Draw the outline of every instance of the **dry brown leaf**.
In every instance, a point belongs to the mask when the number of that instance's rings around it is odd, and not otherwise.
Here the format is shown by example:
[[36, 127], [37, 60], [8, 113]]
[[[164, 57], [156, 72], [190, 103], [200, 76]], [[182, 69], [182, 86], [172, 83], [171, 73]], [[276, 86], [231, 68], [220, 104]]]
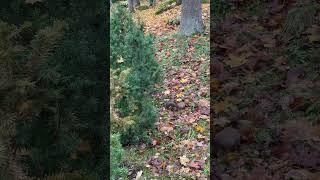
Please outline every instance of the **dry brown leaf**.
[[224, 62], [232, 68], [240, 66], [246, 63], [247, 62], [248, 62], [247, 56], [246, 54], [238, 55], [233, 54], [229, 54], [229, 60]]
[[180, 159], [180, 163], [184, 166], [187, 166], [190, 161], [186, 156], [187, 155], [184, 155], [179, 158]]

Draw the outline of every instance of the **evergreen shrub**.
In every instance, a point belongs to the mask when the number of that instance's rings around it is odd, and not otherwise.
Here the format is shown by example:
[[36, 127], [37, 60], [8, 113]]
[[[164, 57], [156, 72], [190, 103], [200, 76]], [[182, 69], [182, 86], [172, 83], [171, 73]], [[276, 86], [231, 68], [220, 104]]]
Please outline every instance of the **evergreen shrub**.
[[131, 144], [146, 140], [147, 132], [153, 125], [157, 118], [157, 112], [152, 99], [152, 94], [155, 90], [154, 85], [161, 81], [161, 68], [154, 58], [153, 39], [150, 35], [145, 35], [141, 24], [134, 21], [130, 13], [125, 8], [118, 6], [112, 11], [110, 23], [111, 27], [111, 35], [110, 39], [111, 53], [110, 63], [111, 67], [111, 109], [112, 132], [117, 132], [121, 134], [121, 140], [122, 144]]

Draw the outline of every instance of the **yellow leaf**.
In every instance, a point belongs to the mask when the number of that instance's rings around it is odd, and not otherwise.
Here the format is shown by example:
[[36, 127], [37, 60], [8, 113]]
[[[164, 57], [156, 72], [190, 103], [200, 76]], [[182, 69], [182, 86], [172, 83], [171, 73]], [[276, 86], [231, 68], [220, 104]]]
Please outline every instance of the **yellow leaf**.
[[189, 86], [188, 84], [185, 88], [185, 90], [188, 90], [193, 86], [189, 84]]
[[187, 80], [189, 79], [183, 78], [179, 81], [182, 83], [185, 83], [189, 81]]
[[196, 131], [202, 133], [205, 131], [205, 128], [200, 125], [196, 125], [195, 128]]
[[71, 153], [70, 158], [74, 160], [78, 158], [77, 154], [75, 153]]
[[219, 90], [220, 86], [220, 82], [216, 79], [213, 78], [210, 82], [212, 83], [210, 84], [212, 89], [216, 91], [217, 90]]
[[177, 96], [175, 97], [179, 98], [184, 96], [183, 93], [179, 93], [175, 95]]
[[234, 106], [229, 102], [231, 101], [229, 101], [225, 99], [225, 100], [219, 102], [214, 104], [213, 107], [213, 108], [215, 112], [215, 113], [226, 112], [231, 108]]
[[237, 56], [239, 55], [229, 54], [229, 61], [226, 61], [226, 64], [230, 66], [232, 68], [240, 66], [244, 64], [248, 61], [247, 58], [247, 56], [245, 55]]
[[260, 31], [264, 30], [264, 27], [259, 25], [257, 26], [255, 26], [255, 30]]
[[235, 160], [239, 159], [237, 154], [235, 153], [231, 153], [233, 152], [229, 153], [228, 152], [227, 157], [228, 161], [231, 162]]

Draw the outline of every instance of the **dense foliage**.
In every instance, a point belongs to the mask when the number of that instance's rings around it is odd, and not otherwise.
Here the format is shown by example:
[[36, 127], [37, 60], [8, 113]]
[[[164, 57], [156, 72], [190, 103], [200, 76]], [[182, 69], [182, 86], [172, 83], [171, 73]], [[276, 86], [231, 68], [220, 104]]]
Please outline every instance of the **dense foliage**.
[[128, 172], [127, 168], [123, 167], [122, 166], [123, 161], [122, 157], [124, 152], [124, 150], [120, 142], [120, 139], [119, 134], [113, 134], [115, 135], [111, 135], [110, 143], [111, 145], [111, 162], [110, 160], [111, 168], [111, 176], [110, 176], [112, 180], [118, 179], [121, 177], [126, 177], [126, 176]]
[[111, 19], [110, 23], [112, 36], [110, 37], [111, 53], [111, 104], [113, 109], [111, 109], [112, 114], [112, 131], [121, 133], [121, 140], [122, 144], [126, 144], [137, 143], [143, 140], [147, 137], [147, 130], [152, 127], [157, 117], [157, 112], [153, 104], [151, 96], [154, 90], [155, 83], [159, 82], [161, 73], [160, 68], [154, 58], [154, 51], [152, 45], [152, 36], [146, 36], [143, 31], [143, 26], [134, 22], [131, 16], [125, 8], [119, 6], [114, 8], [111, 15]]
[[105, 160], [106, 147], [104, 146], [105, 130], [105, 101], [101, 101], [105, 96], [106, 71], [107, 72], [105, 23], [106, 11], [104, 1], [67, 0], [27, 1], [14, 0], [1, 2], [0, 12], [1, 16], [0, 23], [0, 34], [1, 38], [0, 49], [0, 66], [1, 70], [0, 87], [0, 170], [8, 174], [8, 179], [27, 177], [43, 177], [55, 174], [66, 177], [100, 179], [106, 167]]

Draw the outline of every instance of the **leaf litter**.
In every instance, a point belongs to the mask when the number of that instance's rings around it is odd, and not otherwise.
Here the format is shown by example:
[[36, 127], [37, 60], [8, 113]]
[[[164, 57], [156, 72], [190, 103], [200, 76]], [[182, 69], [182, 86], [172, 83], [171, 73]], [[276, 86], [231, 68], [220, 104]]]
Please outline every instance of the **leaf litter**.
[[[315, 180], [320, 178], [320, 143], [319, 138], [320, 118], [320, 106], [319, 85], [320, 79], [319, 58], [320, 16], [319, 5], [318, 1], [298, 1], [294, 0], [286, 1], [282, 0], [262, 1], [244, 0], [240, 1], [224, 1], [232, 7], [222, 21], [212, 22], [213, 34], [211, 63], [210, 82], [211, 109], [213, 117], [214, 147], [212, 179], [308, 179]], [[319, 8], [310, 16], [306, 13], [293, 15], [289, 12], [307, 12], [300, 9], [312, 7]], [[313, 17], [309, 22], [304, 17]], [[313, 22], [307, 27], [304, 23]], [[290, 27], [299, 26], [289, 30], [286, 26]], [[295, 33], [302, 28], [300, 34]], [[303, 22], [296, 22], [303, 18]], [[295, 32], [289, 35], [288, 32]]]
[[[203, 4], [203, 18], [207, 28], [205, 33], [201, 35], [195, 35], [191, 37], [180, 37], [176, 34], [179, 28], [178, 25], [168, 24], [168, 21], [175, 19], [180, 16], [181, 6], [177, 6], [159, 15], [155, 15], [156, 7], [152, 7], [142, 11], [136, 11], [134, 15], [136, 19], [144, 23], [146, 32], [154, 35], [155, 39], [154, 45], [156, 52], [155, 56], [164, 69], [164, 79], [163, 84], [158, 86], [158, 92], [154, 94], [157, 100], [159, 112], [159, 119], [156, 123], [156, 129], [149, 134], [152, 140], [150, 144], [141, 149], [141, 146], [133, 147], [134, 154], [139, 154], [140, 160], [131, 164], [136, 164], [136, 167], [131, 167], [131, 171], [139, 172], [143, 171], [143, 174], [137, 174], [143, 178], [155, 178], [160, 177], [170, 179], [179, 179], [183, 178], [192, 179], [209, 179], [209, 114], [210, 110], [209, 91], [209, 38], [209, 25], [210, 13], [209, 4]], [[139, 166], [144, 163], [144, 167]], [[133, 156], [132, 151], [130, 155]]]

